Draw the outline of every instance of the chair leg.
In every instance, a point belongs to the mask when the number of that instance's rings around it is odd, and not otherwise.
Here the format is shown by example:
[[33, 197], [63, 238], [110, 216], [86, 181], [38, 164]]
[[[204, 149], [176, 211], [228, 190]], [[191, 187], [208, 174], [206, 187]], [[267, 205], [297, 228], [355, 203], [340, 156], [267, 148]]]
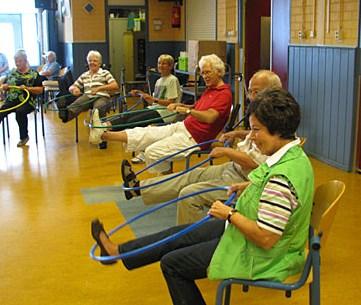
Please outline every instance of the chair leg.
[[34, 110], [34, 115], [35, 131], [35, 136], [36, 144], [38, 144], [37, 128], [37, 109]]
[[227, 285], [229, 286], [226, 286], [225, 290], [224, 305], [230, 305], [231, 289], [231, 285]]
[[224, 280], [218, 285], [216, 297], [216, 305], [228, 305], [230, 304], [231, 290], [231, 283], [228, 282], [228, 280]]
[[42, 135], [44, 139], [45, 137], [45, 131], [44, 116], [44, 103], [40, 102], [40, 111], [41, 117], [42, 131]]
[[8, 116], [6, 116], [5, 120], [6, 119], [7, 136], [9, 140], [10, 137], [10, 132], [9, 125]]
[[[317, 280], [317, 275], [316, 276], [313, 268], [313, 280], [311, 284], [310, 282], [309, 289], [309, 304], [312, 305], [320, 305], [320, 284], [319, 277]], [[315, 272], [317, 273], [317, 271]]]
[[190, 165], [191, 154], [190, 154], [186, 156], [186, 169], [189, 169]]
[[76, 143], [78, 143], [78, 117], [76, 117], [75, 120], [75, 131]]
[[6, 143], [6, 139], [5, 141], [6, 136], [5, 127], [5, 123], [3, 120], [2, 124], [3, 136], [3, 143], [5, 146]]

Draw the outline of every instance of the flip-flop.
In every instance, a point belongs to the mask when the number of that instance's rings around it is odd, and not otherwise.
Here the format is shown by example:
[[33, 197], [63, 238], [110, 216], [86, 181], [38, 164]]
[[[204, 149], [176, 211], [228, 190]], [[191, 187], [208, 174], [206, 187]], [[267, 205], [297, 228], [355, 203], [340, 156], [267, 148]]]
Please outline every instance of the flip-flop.
[[[100, 233], [103, 232], [107, 237], [107, 235], [102, 224], [99, 220], [100, 219], [94, 219], [91, 224], [91, 233], [93, 238], [96, 242], [98, 245], [100, 249], [100, 256], [110, 256], [109, 254], [104, 247], [104, 246], [101, 241], [100, 237]], [[108, 265], [114, 264], [118, 261], [114, 260], [110, 260], [108, 261], [100, 261], [101, 264]]]

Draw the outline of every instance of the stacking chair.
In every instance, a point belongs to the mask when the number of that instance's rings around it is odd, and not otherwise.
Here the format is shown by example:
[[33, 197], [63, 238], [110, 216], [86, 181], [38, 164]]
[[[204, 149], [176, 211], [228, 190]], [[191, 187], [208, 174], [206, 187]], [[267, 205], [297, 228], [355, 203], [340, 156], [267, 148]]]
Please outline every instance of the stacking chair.
[[[38, 133], [37, 128], [38, 130], [37, 114], [38, 112], [42, 111], [42, 99], [40, 95], [36, 97], [35, 106], [33, 113], [34, 113], [34, 123], [35, 130], [34, 132], [36, 145], [38, 142]], [[9, 125], [8, 116], [6, 116], [3, 121], [2, 123], [3, 143], [5, 146], [6, 142], [6, 134], [8, 139], [10, 138], [10, 129]], [[43, 117], [41, 112], [42, 136], [45, 137], [45, 130]]]
[[120, 75], [120, 79], [119, 83], [120, 87], [120, 94], [123, 96], [120, 98], [119, 107], [119, 112], [123, 112], [128, 110], [128, 105], [126, 96], [127, 96], [129, 89], [135, 89], [137, 88], [149, 94], [151, 94], [151, 83], [150, 76], [151, 74], [148, 67], [146, 74], [146, 79], [144, 80], [137, 80], [127, 81], [125, 78], [125, 69], [123, 66], [121, 69]]
[[333, 180], [325, 183], [317, 188], [314, 197], [314, 206], [312, 211], [309, 238], [308, 253], [302, 273], [298, 276], [292, 276], [284, 282], [279, 282], [264, 280], [250, 280], [233, 278], [222, 280], [218, 286], [216, 300], [216, 305], [230, 305], [231, 286], [235, 284], [242, 285], [244, 292], [248, 292], [249, 286], [253, 286], [281, 290], [285, 291], [286, 297], [291, 297], [292, 291], [300, 288], [306, 284], [309, 284], [309, 305], [320, 305], [320, 250], [327, 240], [339, 203], [339, 201], [345, 190], [345, 185], [342, 181]]
[[43, 107], [43, 111], [46, 113], [47, 108], [49, 105], [49, 101], [55, 98], [55, 97], [59, 91], [59, 84], [58, 80], [66, 74], [69, 69], [69, 67], [64, 67], [60, 69], [59, 74], [56, 80], [47, 80], [43, 81], [44, 93], [44, 103], [45, 101], [47, 103], [47, 107]]

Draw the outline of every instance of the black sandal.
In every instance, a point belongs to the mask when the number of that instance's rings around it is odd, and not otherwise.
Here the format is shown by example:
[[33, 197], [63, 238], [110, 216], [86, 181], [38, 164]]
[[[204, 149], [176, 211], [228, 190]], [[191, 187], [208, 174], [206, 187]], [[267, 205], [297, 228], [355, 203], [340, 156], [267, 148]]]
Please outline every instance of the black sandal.
[[[131, 167], [130, 163], [126, 160], [123, 160], [121, 164], [121, 172], [122, 178], [124, 182], [124, 186], [133, 188], [134, 187], [139, 187], [139, 181], [138, 181], [134, 172]], [[140, 190], [125, 190], [124, 193], [127, 200], [131, 199], [135, 196], [140, 196]]]
[[[109, 254], [104, 247], [101, 241], [100, 237], [100, 233], [103, 232], [107, 237], [107, 235], [104, 229], [103, 224], [98, 220], [100, 219], [94, 219], [91, 224], [91, 233], [93, 238], [96, 242], [100, 249], [100, 256], [110, 256]], [[101, 261], [99, 262], [105, 265], [111, 265], [116, 263], [118, 261], [114, 260], [111, 260], [107, 261]]]

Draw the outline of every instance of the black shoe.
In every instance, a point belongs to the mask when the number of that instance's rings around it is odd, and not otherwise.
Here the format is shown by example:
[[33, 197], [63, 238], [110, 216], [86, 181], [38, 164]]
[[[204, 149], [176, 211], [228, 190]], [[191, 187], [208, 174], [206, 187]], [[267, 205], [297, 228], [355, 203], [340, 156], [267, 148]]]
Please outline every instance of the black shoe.
[[[101, 241], [100, 237], [100, 233], [102, 232], [106, 235], [107, 235], [102, 224], [99, 220], [100, 219], [94, 219], [91, 224], [91, 233], [93, 238], [96, 242], [100, 249], [100, 256], [110, 256], [109, 254], [104, 247]], [[114, 260], [110, 260], [108, 261], [100, 261], [101, 264], [108, 265], [114, 264], [118, 261]]]
[[[139, 187], [139, 181], [138, 181], [134, 172], [131, 167], [130, 163], [126, 160], [123, 160], [121, 166], [121, 172], [122, 178], [124, 182], [124, 186], [127, 187], [133, 188], [134, 187]], [[131, 199], [135, 196], [140, 196], [141, 194], [140, 190], [125, 190], [124, 193], [127, 200]]]
[[69, 117], [68, 109], [64, 108], [63, 109], [59, 109], [59, 117], [62, 121], [64, 123], [68, 122], [70, 120], [68, 119]]
[[100, 149], [107, 149], [107, 143], [108, 142], [104, 141], [100, 143], [99, 142], [98, 147]]

